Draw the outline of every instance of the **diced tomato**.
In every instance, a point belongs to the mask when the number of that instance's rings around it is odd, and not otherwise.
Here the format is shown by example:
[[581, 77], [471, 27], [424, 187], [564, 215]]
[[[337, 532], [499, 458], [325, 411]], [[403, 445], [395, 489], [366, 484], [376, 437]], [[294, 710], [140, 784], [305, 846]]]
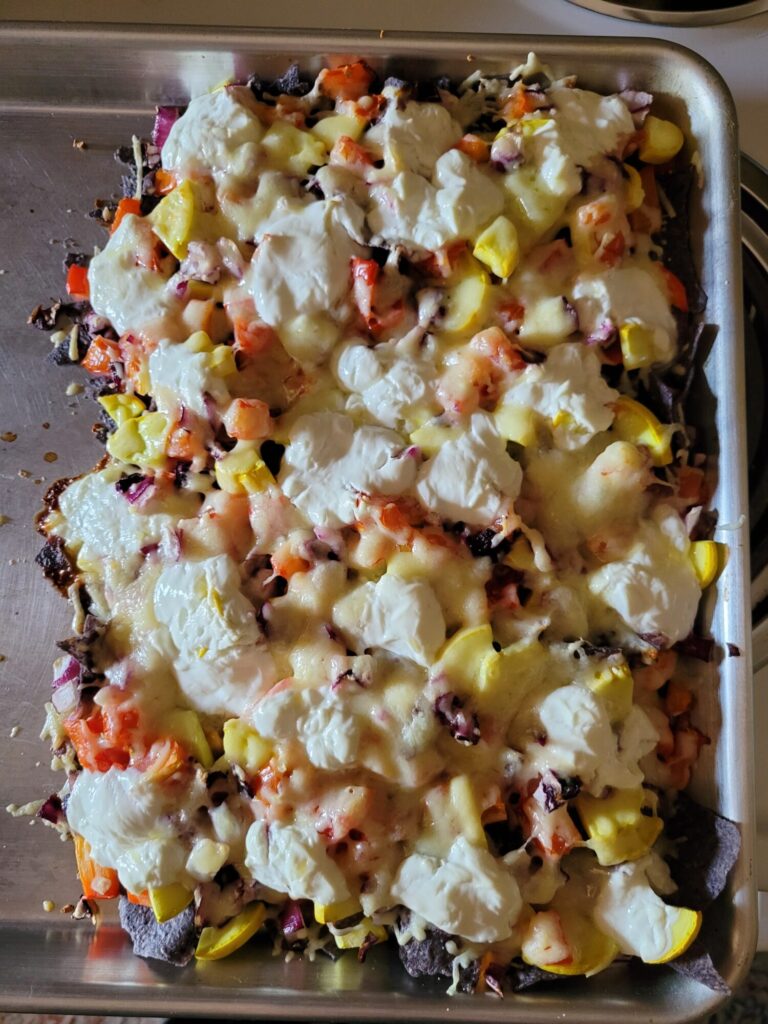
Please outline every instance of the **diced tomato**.
[[141, 201], [135, 198], [124, 198], [119, 201], [109, 232], [114, 233], [126, 215], [132, 214], [137, 216], [141, 216]]
[[358, 100], [367, 93], [374, 78], [374, 72], [365, 62], [359, 61], [351, 64], [345, 64], [333, 69], [323, 69], [320, 73], [318, 80], [319, 89], [322, 94], [332, 99], [351, 100]]
[[689, 304], [685, 286], [679, 277], [665, 267], [660, 267], [666, 285], [669, 298], [672, 306], [685, 313], [689, 312]]
[[523, 826], [526, 837], [532, 839], [544, 854], [557, 858], [561, 857], [581, 841], [581, 836], [569, 814], [565, 803], [550, 812], [539, 803], [533, 795], [521, 803], [520, 808], [523, 819]]
[[429, 254], [425, 259], [419, 262], [418, 267], [426, 276], [431, 277], [447, 278], [452, 274], [460, 260], [466, 252], [467, 244], [463, 241], [457, 241]]
[[272, 554], [271, 561], [274, 574], [288, 580], [295, 574], [301, 572], [305, 572], [310, 568], [310, 563], [290, 550], [288, 544], [284, 543]]
[[352, 257], [350, 264], [352, 277], [353, 299], [362, 317], [367, 323], [373, 315], [373, 292], [381, 270], [375, 260]]
[[508, 332], [514, 332], [519, 330], [523, 322], [525, 311], [524, 305], [516, 300], [512, 300], [499, 306], [498, 311], [498, 315], [502, 328]]
[[488, 161], [490, 157], [490, 146], [487, 141], [472, 133], [467, 133], [460, 139], [455, 148], [464, 153], [477, 163], [483, 163]]
[[104, 772], [115, 766], [122, 769], [129, 766], [139, 720], [138, 712], [133, 709], [125, 709], [113, 705], [103, 708], [95, 707], [87, 717], [67, 719], [63, 725], [75, 749], [79, 761], [83, 768], [93, 771]]
[[120, 893], [120, 885], [117, 873], [114, 869], [101, 866], [92, 858], [90, 845], [82, 836], [75, 834], [74, 839], [77, 869], [85, 898], [98, 900], [116, 898]]
[[333, 165], [343, 166], [361, 175], [373, 165], [373, 158], [367, 150], [348, 136], [342, 135], [336, 140], [330, 153], [329, 162]]
[[595, 254], [596, 258], [607, 266], [613, 266], [620, 261], [625, 249], [625, 240], [622, 233], [604, 235]]
[[248, 357], [254, 357], [268, 350], [278, 341], [277, 336], [273, 328], [254, 316], [253, 318], [234, 318], [234, 350]]
[[178, 740], [171, 738], [164, 738], [153, 743], [148, 752], [137, 764], [147, 777], [157, 782], [165, 780], [186, 767], [189, 761], [189, 756]]
[[145, 394], [149, 387], [147, 368], [147, 360], [146, 343], [136, 335], [128, 333], [121, 336], [117, 343], [126, 378], [132, 383], [136, 391], [140, 394]]
[[67, 291], [70, 296], [77, 300], [88, 300], [90, 295], [89, 289], [88, 272], [88, 268], [77, 264], [71, 264], [67, 270], [66, 285]]
[[111, 372], [112, 364], [121, 358], [119, 347], [116, 343], [97, 334], [92, 340], [81, 364], [89, 373], [96, 375], [105, 375]]
[[512, 343], [501, 328], [494, 326], [485, 329], [474, 335], [469, 344], [471, 350], [487, 358], [499, 369], [505, 371], [514, 371], [522, 369], [527, 365], [518, 347]]
[[359, 101], [348, 101], [337, 104], [337, 110], [341, 113], [348, 113], [355, 116], [361, 117], [369, 121], [378, 115], [386, 103], [386, 98], [380, 94], [367, 94], [361, 97]]
[[162, 168], [158, 168], [155, 172], [154, 177], [154, 186], [155, 194], [160, 195], [165, 195], [172, 191], [176, 186], [176, 180], [174, 175], [170, 172]]

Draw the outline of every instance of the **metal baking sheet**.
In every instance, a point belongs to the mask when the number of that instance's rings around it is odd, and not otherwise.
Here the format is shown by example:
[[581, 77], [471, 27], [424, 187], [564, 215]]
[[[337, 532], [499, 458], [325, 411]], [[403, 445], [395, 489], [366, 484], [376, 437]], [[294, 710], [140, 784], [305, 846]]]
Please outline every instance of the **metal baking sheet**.
[[[83, 216], [94, 198], [113, 194], [119, 172], [110, 155], [134, 133], [148, 133], [154, 103], [182, 101], [228, 78], [279, 75], [293, 58], [312, 73], [338, 54], [364, 55], [379, 70], [411, 77], [464, 76], [474, 68], [505, 72], [534, 48], [560, 73], [577, 72], [583, 85], [608, 92], [630, 86], [654, 92], [660, 109], [682, 125], [703, 166], [694, 219], [696, 254], [709, 300], [706, 316], [718, 329], [694, 408], [713, 460], [714, 501], [730, 551], [729, 563], [702, 613], [718, 644], [735, 643], [742, 654], [702, 668], [701, 724], [713, 739], [697, 769], [694, 794], [742, 825], [745, 846], [728, 890], [706, 916], [706, 937], [720, 972], [733, 987], [747, 971], [755, 941], [749, 586], [736, 126], [732, 100], [717, 73], [692, 51], [657, 41], [551, 37], [378, 34], [40, 27], [8, 25], [0, 29], [0, 205], [4, 221], [0, 254], [0, 436], [12, 431], [18, 439], [0, 441], [0, 513], [11, 520], [0, 528], [0, 752], [0, 806], [34, 800], [59, 787], [39, 734], [56, 638], [67, 635], [69, 612], [32, 563], [39, 544], [30, 523], [48, 481], [87, 469], [100, 453], [89, 433], [95, 407], [65, 389], [82, 372], [46, 363], [48, 336], [24, 326], [29, 310], [63, 289], [61, 262], [66, 249], [103, 243], [103, 231]], [[133, 956], [108, 904], [98, 930], [42, 906], [44, 900], [76, 902], [79, 892], [71, 854], [43, 824], [0, 813], [0, 1005], [8, 1010], [329, 1020], [442, 1020], [537, 1022], [560, 1020], [613, 1024], [618, 1019], [663, 1022], [691, 1020], [712, 1012], [723, 998], [667, 970], [619, 964], [594, 979], [553, 983], [518, 998], [445, 997], [445, 983], [408, 979], [391, 950], [374, 949], [363, 968], [353, 959], [284, 962], [257, 945], [221, 962], [205, 963], [181, 971]]]

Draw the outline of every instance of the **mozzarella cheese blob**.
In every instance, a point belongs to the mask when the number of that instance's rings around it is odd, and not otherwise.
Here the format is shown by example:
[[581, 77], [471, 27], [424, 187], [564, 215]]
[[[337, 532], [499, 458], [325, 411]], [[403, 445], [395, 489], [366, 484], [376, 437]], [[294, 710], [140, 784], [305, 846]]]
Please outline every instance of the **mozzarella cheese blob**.
[[440, 605], [431, 586], [423, 579], [407, 581], [387, 572], [375, 583], [369, 581], [337, 602], [333, 610], [334, 621], [359, 648], [379, 648], [427, 667], [432, 663], [445, 638], [445, 623]]
[[179, 179], [211, 176], [218, 179], [236, 178], [252, 172], [256, 152], [255, 148], [265, 132], [260, 120], [247, 108], [249, 90], [242, 87], [223, 87], [191, 99], [184, 115], [173, 124], [162, 149], [162, 163], [164, 168], [173, 172]]
[[203, 783], [180, 784], [173, 788], [153, 783], [145, 774], [133, 768], [121, 769], [113, 767], [102, 773], [84, 770], [77, 776], [67, 806], [68, 821], [72, 829], [89, 843], [94, 860], [102, 866], [115, 869], [122, 884], [131, 892], [140, 893], [146, 889], [185, 881], [187, 849], [179, 840], [180, 822], [184, 817], [191, 819], [195, 808], [206, 800]]
[[250, 828], [246, 837], [245, 867], [255, 880], [293, 899], [310, 899], [321, 905], [340, 902], [349, 897], [349, 889], [339, 868], [330, 857], [320, 837], [311, 825], [256, 821]]
[[181, 302], [169, 286], [167, 278], [161, 271], [152, 269], [152, 254], [156, 242], [148, 221], [129, 213], [122, 220], [103, 250], [94, 256], [89, 266], [88, 275], [91, 305], [98, 315], [107, 318], [120, 335], [131, 332], [154, 339], [167, 337], [179, 340], [188, 333], [180, 323]]
[[565, 343], [551, 349], [544, 362], [529, 365], [511, 381], [504, 398], [504, 404], [530, 407], [551, 423], [555, 447], [567, 451], [582, 447], [596, 434], [609, 428], [615, 416], [610, 405], [618, 399], [618, 393], [605, 382], [600, 372], [600, 363], [595, 353], [581, 343]]
[[701, 592], [689, 555], [690, 544], [682, 520], [670, 506], [658, 506], [650, 519], [642, 522], [637, 539], [625, 557], [602, 566], [589, 577], [590, 592], [638, 634], [661, 636], [670, 644], [687, 637], [692, 630]]
[[379, 243], [401, 243], [410, 248], [434, 251], [457, 239], [471, 239], [503, 210], [504, 197], [500, 187], [467, 156], [455, 149], [438, 158], [431, 183], [412, 171], [404, 171], [397, 175], [390, 185], [375, 185], [371, 191], [371, 207], [367, 219], [375, 240]]
[[437, 928], [476, 942], [498, 942], [509, 937], [523, 905], [515, 877], [486, 850], [473, 846], [462, 836], [454, 841], [445, 860], [417, 853], [412, 854], [403, 861], [392, 886], [392, 895], [399, 902]]
[[484, 413], [474, 413], [466, 430], [458, 439], [446, 441], [435, 456], [424, 464], [419, 472], [415, 492], [424, 505], [442, 519], [454, 522], [462, 521], [474, 525], [489, 526], [509, 512], [515, 499], [519, 494], [522, 477], [521, 466], [506, 453], [506, 446], [490, 417]]
[[416, 475], [416, 462], [405, 452], [406, 446], [398, 434], [379, 427], [365, 426], [356, 428], [353, 420], [341, 414], [322, 412], [300, 417], [292, 428], [279, 479], [283, 492], [314, 526], [340, 527], [355, 522], [357, 501], [361, 495], [396, 496], [410, 490]]
[[345, 299], [349, 296], [350, 258], [363, 256], [366, 250], [348, 233], [351, 226], [360, 234], [362, 213], [350, 203], [336, 200], [325, 200], [307, 204], [301, 210], [278, 215], [260, 226], [257, 247], [242, 286], [253, 299], [257, 311], [266, 323], [275, 327], [287, 326], [298, 317], [326, 313], [332, 316], [343, 316]]
[[246, 706], [275, 681], [272, 659], [263, 643], [253, 607], [240, 590], [240, 578], [236, 563], [229, 556], [220, 555], [197, 562], [181, 561], [163, 568], [156, 582], [153, 597], [154, 609], [158, 622], [166, 626], [176, 653], [174, 668], [180, 687], [193, 708], [207, 713], [233, 715], [243, 713]]

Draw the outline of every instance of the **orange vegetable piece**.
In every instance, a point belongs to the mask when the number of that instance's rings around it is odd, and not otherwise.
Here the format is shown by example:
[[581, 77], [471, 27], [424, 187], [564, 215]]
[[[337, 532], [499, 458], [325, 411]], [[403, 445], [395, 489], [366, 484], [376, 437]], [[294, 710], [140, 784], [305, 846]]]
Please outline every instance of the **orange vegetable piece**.
[[348, 136], [342, 134], [334, 144], [330, 154], [329, 161], [332, 165], [342, 165], [361, 174], [367, 168], [373, 165], [373, 158], [367, 150]]
[[683, 465], [678, 468], [678, 497], [692, 505], [703, 504], [708, 496], [704, 472], [701, 468]]
[[358, 100], [368, 92], [374, 77], [374, 72], [365, 62], [360, 61], [350, 64], [345, 64], [333, 69], [324, 69], [320, 73], [318, 81], [320, 92], [331, 99], [352, 100]]
[[177, 425], [169, 434], [166, 449], [169, 457], [187, 461], [191, 461], [204, 452], [203, 446], [198, 436], [191, 430]]
[[75, 834], [74, 839], [77, 869], [85, 898], [98, 900], [116, 898], [120, 893], [120, 883], [116, 872], [111, 868], [102, 867], [92, 858], [90, 845], [83, 837]]
[[672, 305], [679, 310], [686, 313], [690, 310], [685, 286], [678, 276], [666, 268], [660, 267], [661, 271], [664, 278], [669, 299]]
[[488, 142], [473, 133], [467, 133], [460, 139], [455, 148], [464, 153], [477, 163], [483, 163], [488, 161], [490, 157], [490, 146]]
[[111, 234], [115, 232], [124, 218], [129, 214], [141, 216], [141, 204], [140, 200], [133, 198], [122, 198], [118, 204], [110, 229]]
[[278, 339], [274, 329], [254, 316], [252, 319], [238, 318], [234, 320], [234, 347], [236, 352], [241, 352], [245, 355], [251, 357], [258, 355], [266, 351], [274, 345]]
[[501, 111], [502, 117], [507, 121], [520, 119], [527, 113], [532, 113], [536, 109], [536, 100], [532, 93], [525, 89], [522, 83], [518, 83], [512, 94], [505, 102]]
[[144, 889], [141, 893], [136, 894], [126, 890], [125, 894], [129, 902], [138, 905], [147, 907], [151, 906], [149, 896], [148, 890]]
[[258, 440], [268, 437], [272, 431], [273, 423], [269, 410], [269, 406], [264, 402], [257, 399], [234, 399], [223, 418], [225, 429], [230, 436], [242, 440]]
[[162, 168], [158, 168], [155, 173], [154, 180], [155, 193], [161, 195], [166, 195], [176, 187], [176, 181], [174, 175], [170, 172]]
[[120, 358], [120, 351], [117, 344], [97, 334], [92, 340], [87, 352], [81, 364], [90, 373], [96, 375], [105, 375], [110, 373], [112, 363]]
[[89, 295], [88, 268], [76, 264], [72, 264], [67, 268], [66, 288], [69, 295], [76, 300], [85, 300], [89, 299]]
[[665, 710], [670, 717], [675, 717], [680, 715], [687, 711], [691, 706], [693, 700], [693, 696], [691, 691], [681, 683], [675, 680], [671, 680], [668, 685], [665, 701]]

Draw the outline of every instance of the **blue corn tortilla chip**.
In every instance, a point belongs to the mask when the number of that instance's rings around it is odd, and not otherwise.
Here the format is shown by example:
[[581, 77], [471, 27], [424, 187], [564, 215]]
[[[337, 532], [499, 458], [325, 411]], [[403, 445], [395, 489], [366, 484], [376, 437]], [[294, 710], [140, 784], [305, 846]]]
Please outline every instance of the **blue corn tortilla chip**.
[[670, 814], [666, 816], [665, 835], [676, 844], [676, 852], [669, 862], [671, 874], [679, 889], [671, 896], [667, 898], [669, 902], [696, 910], [705, 909], [725, 888], [728, 874], [738, 858], [741, 846], [741, 837], [738, 825], [697, 803], [681, 792], [676, 798]]
[[564, 979], [565, 975], [560, 975], [545, 971], [541, 968], [521, 962], [517, 963], [513, 962], [509, 967], [506, 976], [506, 981], [512, 992], [517, 993], [524, 991], [536, 985], [546, 982], [556, 982]]
[[705, 943], [699, 937], [687, 951], [677, 958], [669, 962], [668, 966], [681, 975], [694, 979], [714, 991], [730, 995], [731, 990], [714, 965], [710, 955], [706, 950]]
[[[455, 937], [439, 930], [429, 930], [422, 941], [414, 938], [398, 948], [401, 962], [411, 977], [431, 976], [438, 977], [453, 977], [452, 965], [455, 957], [446, 948], [446, 943]], [[458, 989], [463, 992], [473, 992], [478, 976], [478, 966], [476, 961], [466, 968], [460, 967]]]
[[185, 966], [192, 958], [196, 945], [197, 934], [194, 922], [194, 907], [190, 905], [178, 915], [165, 923], [158, 923], [151, 908], [134, 904], [122, 895], [119, 900], [119, 917], [121, 925], [131, 938], [135, 955], [147, 958], [160, 960], [178, 966]]

